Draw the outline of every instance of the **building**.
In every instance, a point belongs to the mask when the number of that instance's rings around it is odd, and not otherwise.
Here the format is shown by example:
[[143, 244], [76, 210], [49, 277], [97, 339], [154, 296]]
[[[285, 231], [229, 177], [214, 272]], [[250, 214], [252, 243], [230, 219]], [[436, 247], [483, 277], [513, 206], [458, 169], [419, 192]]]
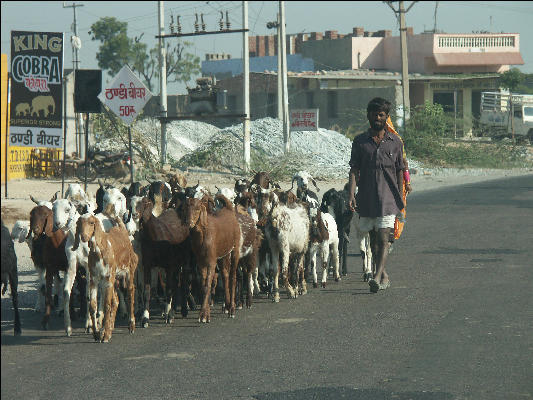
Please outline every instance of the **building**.
[[[361, 27], [355, 27], [350, 34], [340, 34], [334, 30], [305, 34], [287, 35], [289, 106], [293, 108], [319, 108], [319, 123], [321, 127], [329, 128], [336, 125], [343, 128], [353, 124], [360, 118], [352, 114], [354, 109], [363, 109], [372, 97], [381, 96], [393, 100], [397, 108], [401, 106], [401, 67], [400, 36], [393, 36], [390, 30], [370, 32]], [[425, 101], [442, 104], [447, 111], [457, 111], [458, 117], [464, 119], [464, 135], [472, 134], [472, 117], [479, 113], [481, 91], [498, 89], [499, 74], [509, 70], [510, 66], [524, 64], [520, 51], [520, 35], [516, 33], [488, 33], [454, 34], [431, 32], [416, 34], [408, 26], [407, 39], [411, 107], [422, 105]], [[251, 70], [250, 89], [252, 117], [277, 116], [277, 92], [276, 69], [277, 49], [275, 35], [249, 37], [249, 49]], [[223, 79], [218, 83], [228, 90], [228, 104], [231, 110], [242, 111], [242, 77], [237, 76], [242, 70], [242, 59], [207, 60], [202, 65], [203, 76], [213, 74]], [[298, 60], [312, 60], [313, 70], [309, 69], [311, 64], [293, 66], [291, 60], [298, 56]]]
[[[502, 73], [508, 70], [511, 65], [524, 65], [520, 52], [520, 35], [516, 33], [503, 33], [455, 34], [426, 32], [414, 35], [412, 28], [407, 28], [407, 45], [409, 72], [425, 74], [486, 73]], [[363, 28], [354, 28], [352, 34], [343, 36], [327, 35], [311, 35], [297, 39], [296, 50], [306, 58], [311, 58], [319, 69], [328, 70], [366, 69], [397, 72], [401, 71], [400, 36], [391, 36], [391, 31], [365, 32]]]
[[[339, 127], [345, 129], [351, 126], [367, 126], [366, 107], [370, 99], [377, 96], [389, 99], [395, 107], [395, 113], [401, 116], [400, 109], [402, 98], [401, 75], [398, 73], [356, 70], [334, 71], [288, 73], [289, 105], [290, 109], [319, 108], [319, 126], [323, 128]], [[450, 112], [454, 110], [454, 93], [456, 93], [456, 109], [458, 118], [464, 118], [463, 134], [468, 135], [472, 133], [472, 116], [479, 112], [481, 91], [498, 89], [499, 74], [428, 75], [414, 73], [409, 75], [410, 81], [410, 101], [413, 106], [421, 105], [426, 102], [444, 104]], [[277, 75], [273, 73], [250, 73], [250, 100], [251, 118], [277, 117]], [[228, 91], [228, 102], [229, 112], [239, 112], [243, 109], [242, 96], [242, 75], [218, 81], [219, 85]], [[401, 125], [401, 121], [396, 119], [396, 124]]]

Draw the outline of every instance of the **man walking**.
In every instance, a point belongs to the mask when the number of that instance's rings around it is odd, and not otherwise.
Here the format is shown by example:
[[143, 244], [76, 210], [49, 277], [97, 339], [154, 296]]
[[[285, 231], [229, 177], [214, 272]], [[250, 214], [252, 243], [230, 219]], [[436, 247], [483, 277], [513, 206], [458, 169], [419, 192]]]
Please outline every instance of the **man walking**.
[[[386, 122], [390, 113], [391, 103], [382, 98], [373, 98], [367, 106], [367, 115], [370, 125], [370, 129], [354, 138], [352, 145], [350, 164], [349, 183], [350, 197], [349, 206], [352, 211], [357, 211], [360, 217], [359, 228], [364, 235], [369, 231], [373, 256], [376, 266], [376, 270], [373, 279], [369, 280], [370, 291], [375, 293], [380, 289], [387, 289], [390, 285], [390, 280], [385, 268], [389, 247], [389, 236], [394, 228], [395, 217], [404, 207], [402, 196], [404, 163], [402, 142], [397, 135], [391, 134], [386, 128]], [[358, 188], [357, 199], [355, 195], [356, 185]]]

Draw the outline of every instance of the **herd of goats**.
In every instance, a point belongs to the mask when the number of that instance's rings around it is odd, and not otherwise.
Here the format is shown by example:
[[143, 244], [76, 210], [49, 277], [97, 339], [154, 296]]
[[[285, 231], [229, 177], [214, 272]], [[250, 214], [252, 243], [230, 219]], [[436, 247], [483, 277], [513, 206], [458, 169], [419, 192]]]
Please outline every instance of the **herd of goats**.
[[[279, 274], [289, 298], [295, 298], [306, 293], [306, 273], [311, 273], [314, 287], [318, 287], [317, 268], [317, 254], [321, 261], [321, 286], [325, 287], [330, 269], [336, 282], [347, 272], [346, 259], [351, 223], [354, 213], [349, 210], [347, 187], [340, 191], [331, 189], [324, 193], [320, 203], [316, 193], [309, 188], [310, 182], [319, 190], [313, 177], [303, 170], [293, 176], [291, 189], [284, 191], [264, 172], [257, 172], [252, 180], [238, 179], [233, 188], [219, 188], [215, 195], [198, 184], [190, 187], [182, 174], [170, 175], [166, 181], [155, 181], [144, 187], [137, 182], [121, 190], [101, 183], [94, 198], [85, 193], [79, 184], [70, 184], [62, 199], [58, 192], [49, 202], [31, 198], [37, 204], [30, 212], [29, 221], [16, 221], [10, 233], [2, 221], [2, 282], [4, 294], [9, 283], [13, 300], [15, 336], [21, 333], [17, 296], [17, 261], [13, 241], [27, 243], [39, 278], [36, 311], [43, 311], [42, 328], [48, 329], [52, 307], [63, 310], [65, 331], [69, 337], [72, 333], [71, 314], [75, 316], [73, 301], [79, 298], [80, 314], [85, 313], [85, 329], [92, 332], [96, 341], [106, 342], [110, 340], [117, 314], [129, 320], [129, 332], [134, 333], [136, 316], [144, 328], [149, 326], [151, 293], [161, 293], [163, 306], [162, 315], [166, 323], [172, 323], [175, 311], [186, 317], [189, 311], [199, 307], [199, 322], [210, 322], [210, 311], [218, 285], [223, 288], [224, 303], [223, 310], [230, 317], [235, 317], [236, 310], [244, 305], [250, 309], [254, 293], [265, 292], [275, 302], [279, 302]], [[359, 246], [362, 254], [364, 281], [373, 276], [369, 238], [358, 234]], [[219, 275], [223, 284], [217, 285]]]

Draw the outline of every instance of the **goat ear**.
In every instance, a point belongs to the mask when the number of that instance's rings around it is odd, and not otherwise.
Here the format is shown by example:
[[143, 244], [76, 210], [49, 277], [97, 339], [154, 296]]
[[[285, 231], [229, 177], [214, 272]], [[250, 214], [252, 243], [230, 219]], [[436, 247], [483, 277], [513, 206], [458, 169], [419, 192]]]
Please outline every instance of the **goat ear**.
[[100, 188], [104, 189], [104, 185], [99, 177], [98, 181], [98, 185], [99, 183]]
[[53, 232], [52, 230], [53, 226], [53, 214], [51, 211], [47, 217], [46, 217], [44, 230], [46, 235], [46, 236], [51, 237]]
[[208, 224], [207, 215], [207, 210], [205, 206], [203, 205], [202, 204], [199, 219], [200, 224], [203, 228], [207, 228]]

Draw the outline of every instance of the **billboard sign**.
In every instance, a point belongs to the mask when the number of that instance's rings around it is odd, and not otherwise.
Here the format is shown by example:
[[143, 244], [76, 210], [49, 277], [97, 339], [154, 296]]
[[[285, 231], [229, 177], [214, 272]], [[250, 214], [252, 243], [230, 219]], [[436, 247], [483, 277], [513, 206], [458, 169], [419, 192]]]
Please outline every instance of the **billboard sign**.
[[63, 52], [64, 34], [60, 32], [45, 32], [11, 31], [11, 86], [10, 119], [10, 145], [14, 146], [46, 148], [63, 148], [62, 110], [63, 81]]
[[290, 114], [290, 131], [318, 131], [318, 123], [319, 109], [299, 109], [297, 110], [291, 110], [289, 114]]
[[98, 96], [101, 102], [117, 115], [126, 125], [130, 125], [135, 119], [152, 96], [151, 92], [146, 87], [128, 67], [124, 66], [119, 72], [109, 87], [103, 89]]

